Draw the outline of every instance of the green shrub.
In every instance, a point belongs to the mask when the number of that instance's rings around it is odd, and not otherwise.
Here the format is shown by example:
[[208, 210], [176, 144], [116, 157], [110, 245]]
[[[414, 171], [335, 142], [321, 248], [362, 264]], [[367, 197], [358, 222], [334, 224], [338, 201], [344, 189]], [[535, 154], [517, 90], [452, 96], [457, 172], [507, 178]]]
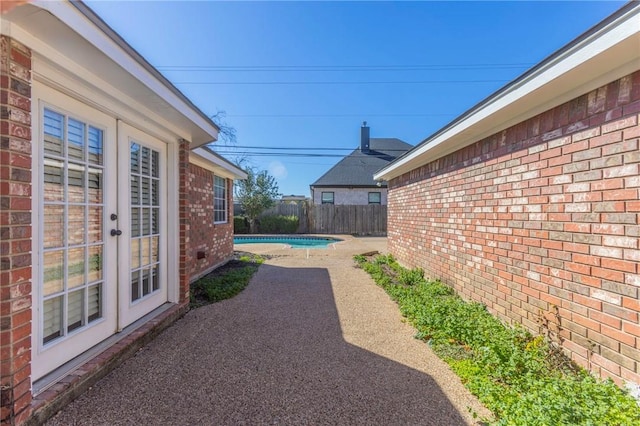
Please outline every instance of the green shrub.
[[490, 314], [482, 304], [465, 302], [449, 287], [437, 281], [423, 280], [421, 269], [407, 270], [395, 262], [391, 256], [379, 256], [370, 261], [359, 255], [355, 260], [397, 303], [402, 313], [417, 330], [416, 337], [425, 340], [441, 358], [445, 360], [460, 377], [465, 384], [495, 416], [494, 425], [640, 425], [640, 407], [634, 399], [610, 381], [597, 380], [568, 360], [542, 336], [533, 336], [521, 327], [508, 327]]
[[226, 265], [191, 284], [191, 304], [192, 308], [200, 307], [205, 304], [216, 302], [230, 298], [241, 292], [248, 284], [251, 278], [258, 268], [264, 261], [263, 257], [256, 255], [243, 255], [238, 260], [239, 263], [230, 268]]
[[297, 231], [299, 223], [299, 218], [296, 216], [270, 215], [268, 216], [264, 216], [259, 219], [259, 229], [261, 233], [272, 234], [293, 234]]
[[237, 234], [246, 234], [249, 232], [249, 228], [246, 217], [240, 216], [236, 216], [232, 219], [234, 219], [234, 233]]

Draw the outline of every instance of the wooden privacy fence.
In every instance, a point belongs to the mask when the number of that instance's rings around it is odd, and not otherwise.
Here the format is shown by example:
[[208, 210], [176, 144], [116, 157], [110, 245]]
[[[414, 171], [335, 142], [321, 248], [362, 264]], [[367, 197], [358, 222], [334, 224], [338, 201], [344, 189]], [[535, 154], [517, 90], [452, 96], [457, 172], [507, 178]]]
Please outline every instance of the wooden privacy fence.
[[330, 204], [316, 205], [305, 204], [279, 204], [263, 213], [261, 216], [275, 215], [292, 216], [298, 216], [299, 222], [298, 233], [335, 234], [378, 235], [387, 235], [387, 205], [334, 205]]

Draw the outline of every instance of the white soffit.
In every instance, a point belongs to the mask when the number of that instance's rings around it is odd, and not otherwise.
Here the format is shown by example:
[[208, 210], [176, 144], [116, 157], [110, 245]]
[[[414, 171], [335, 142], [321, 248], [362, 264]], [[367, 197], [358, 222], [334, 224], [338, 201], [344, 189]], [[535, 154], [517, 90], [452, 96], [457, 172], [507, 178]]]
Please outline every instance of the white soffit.
[[[69, 66], [72, 71], [78, 71], [78, 77], [88, 85], [100, 88], [109, 93], [111, 88], [103, 85], [112, 86], [115, 90], [112, 96], [124, 106], [133, 110], [138, 114], [144, 114], [171, 133], [191, 141], [193, 148], [217, 140], [218, 130], [216, 124], [194, 105], [167, 80], [81, 2], [72, 3], [67, 1], [36, 1], [15, 8], [2, 18], [2, 31], [34, 49], [34, 58], [45, 59], [62, 70]], [[124, 116], [118, 116], [125, 121], [130, 121]], [[131, 122], [135, 126], [141, 123]], [[38, 77], [35, 69], [34, 78]]]
[[501, 131], [636, 71], [640, 69], [640, 4], [634, 4], [614, 20], [599, 28], [595, 28], [544, 61], [518, 79], [501, 89], [424, 141], [406, 154], [373, 175], [375, 180], [389, 180]]

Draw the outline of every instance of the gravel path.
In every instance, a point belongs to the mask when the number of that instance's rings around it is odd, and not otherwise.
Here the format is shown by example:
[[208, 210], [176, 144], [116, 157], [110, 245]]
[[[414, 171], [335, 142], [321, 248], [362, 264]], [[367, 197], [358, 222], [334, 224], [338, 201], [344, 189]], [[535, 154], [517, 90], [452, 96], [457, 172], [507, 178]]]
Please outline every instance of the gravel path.
[[386, 251], [386, 240], [382, 238], [349, 238], [345, 242], [324, 250], [295, 250], [269, 245], [242, 245], [241, 250], [275, 255], [261, 267], [246, 290], [232, 299], [193, 310], [49, 421], [47, 425], [331, 425], [458, 425], [473, 424], [468, 406], [483, 416], [488, 413], [464, 388], [457, 377], [422, 343], [412, 338], [414, 330], [403, 322], [396, 306], [365, 272], [354, 267], [352, 255], [373, 250]]

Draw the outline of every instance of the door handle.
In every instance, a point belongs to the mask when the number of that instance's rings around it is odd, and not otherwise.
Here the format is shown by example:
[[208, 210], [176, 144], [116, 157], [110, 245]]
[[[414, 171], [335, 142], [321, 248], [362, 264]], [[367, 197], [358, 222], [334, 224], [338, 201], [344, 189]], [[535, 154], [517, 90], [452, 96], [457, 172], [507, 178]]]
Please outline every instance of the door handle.
[[111, 236], [120, 236], [122, 233], [122, 231], [120, 230], [112, 229], [110, 232]]

